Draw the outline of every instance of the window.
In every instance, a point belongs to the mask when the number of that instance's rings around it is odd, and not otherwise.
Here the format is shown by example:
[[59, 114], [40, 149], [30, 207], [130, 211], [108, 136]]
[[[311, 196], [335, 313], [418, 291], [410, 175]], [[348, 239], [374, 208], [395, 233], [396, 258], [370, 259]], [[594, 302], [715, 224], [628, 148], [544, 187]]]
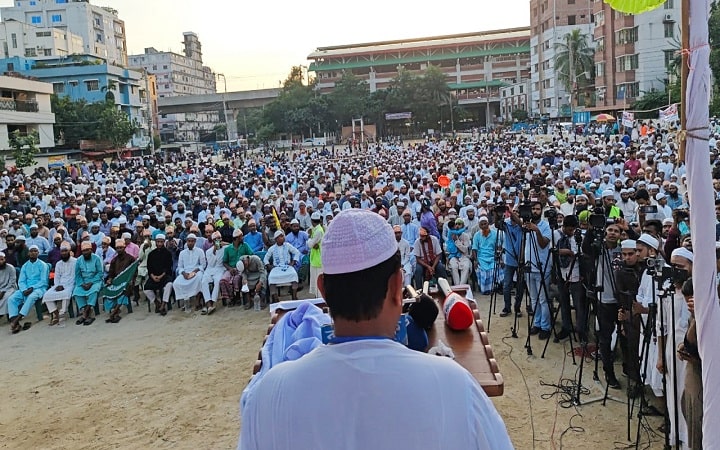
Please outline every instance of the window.
[[521, 86], [523, 85], [519, 86], [519, 93], [522, 94], [523, 92], [523, 86]]
[[35, 0], [31, 0], [30, 2], [30, 6], [35, 6], [37, 5], [37, 1]]
[[62, 22], [62, 15], [60, 14], [55, 14], [51, 16], [51, 19], [53, 23]]
[[53, 34], [49, 31], [44, 31], [40, 32], [36, 32], [36, 37], [49, 37]]
[[596, 63], [595, 69], [595, 73], [596, 77], [600, 77], [604, 76], [605, 63], [603, 62], [599, 63]]
[[595, 41], [596, 45], [596, 49], [598, 52], [603, 51], [604, 51], [605, 45], [604, 41], [604, 37], [602, 38], [600, 38]]
[[166, 70], [168, 69], [168, 65], [163, 65], [163, 69]]
[[567, 18], [567, 24], [570, 25], [575, 25], [576, 23], [576, 16], [574, 15], [569, 15]]
[[13, 49], [17, 49], [17, 37], [16, 33], [12, 33], [11, 36], [12, 43], [12, 47]]
[[634, 27], [632, 28], [628, 28], [620, 30], [616, 32], [616, 44], [625, 44], [634, 43], [638, 41], [638, 27]]
[[616, 64], [617, 68], [617, 72], [621, 72], [638, 69], [639, 65], [639, 59], [637, 54], [633, 55], [625, 55], [618, 58]]
[[595, 22], [596, 26], [600, 26], [604, 25], [604, 12], [602, 11], [600, 11], [595, 14]]
[[43, 56], [52, 56], [52, 49], [43, 49]]
[[669, 9], [674, 9], [674, 0], [666, 0], [664, 4], [664, 9], [668, 10]]
[[31, 16], [31, 23], [34, 24], [40, 24], [42, 23], [42, 19], [41, 16]]
[[25, 57], [36, 57], [37, 55], [36, 49], [34, 48], [26, 48], [24, 53]]
[[64, 4], [68, 3], [68, 0], [56, 0], [56, 3], [59, 4]]
[[568, 4], [570, 5], [575, 4], [575, 0], [568, 0]]
[[672, 65], [675, 59], [675, 50], [664, 50], [664, 57], [665, 67], [668, 68]]
[[87, 91], [95, 91], [99, 90], [99, 81], [97, 80], [86, 80], [85, 82]]
[[638, 81], [633, 83], [629, 83], [618, 85], [616, 88], [616, 99], [619, 100], [633, 99], [639, 96], [639, 85]]
[[664, 37], [667, 38], [672, 38], [674, 37], [674, 33], [675, 23], [673, 22], [668, 22], [663, 24], [664, 28]]
[[78, 85], [78, 81], [76, 80], [72, 80], [67, 83], [72, 87], [77, 87]]
[[12, 72], [13, 70], [14, 72], [14, 63], [8, 63], [7, 66], [7, 70]]
[[65, 87], [64, 83], [60, 82], [58, 83], [53, 83], [53, 92], [56, 94], [60, 94], [64, 93], [65, 89]]

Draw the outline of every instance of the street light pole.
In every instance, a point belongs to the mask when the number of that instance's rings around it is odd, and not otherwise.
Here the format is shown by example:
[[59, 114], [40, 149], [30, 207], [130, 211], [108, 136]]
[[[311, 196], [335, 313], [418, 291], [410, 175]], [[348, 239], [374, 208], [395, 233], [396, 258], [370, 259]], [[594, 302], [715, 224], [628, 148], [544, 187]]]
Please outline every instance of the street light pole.
[[223, 73], [219, 73], [215, 75], [218, 78], [222, 77], [224, 82], [223, 103], [223, 107], [224, 119], [226, 127], [226, 139], [228, 140], [230, 139], [229, 132], [228, 116], [227, 109], [226, 99], [227, 87], [226, 77]]

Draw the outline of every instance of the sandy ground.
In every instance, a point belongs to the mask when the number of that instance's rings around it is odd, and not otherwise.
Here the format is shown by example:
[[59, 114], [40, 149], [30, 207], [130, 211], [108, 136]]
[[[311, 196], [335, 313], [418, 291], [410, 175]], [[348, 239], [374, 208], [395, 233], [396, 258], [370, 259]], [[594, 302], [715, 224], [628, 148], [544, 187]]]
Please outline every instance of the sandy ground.
[[[106, 324], [103, 317], [89, 327], [77, 326], [70, 320], [64, 328], [49, 327], [46, 320], [38, 324], [32, 314], [33, 328], [13, 336], [2, 319], [0, 337], [0, 383], [4, 388], [4, 398], [0, 402], [0, 448], [21, 449], [149, 449], [235, 449], [240, 426], [238, 404], [241, 391], [247, 383], [269, 322], [269, 313], [221, 308], [210, 317], [173, 310], [164, 318], [150, 313], [142, 305], [116, 325]], [[560, 378], [574, 378], [578, 366], [573, 366], [570, 356], [563, 358], [570, 345], [550, 343], [546, 357], [541, 360], [542, 342], [533, 338], [534, 356], [527, 356], [524, 346], [526, 333], [523, 321], [518, 340], [509, 336], [513, 318], [500, 318], [496, 314], [489, 323], [491, 340], [505, 383], [505, 395], [493, 400], [503, 418], [515, 446], [519, 449], [614, 449], [627, 445], [625, 395], [620, 391], [611, 392], [624, 403], [609, 401], [606, 406], [596, 403], [566, 409], [558, 405], [558, 397], [541, 398], [555, 389], [541, 386], [540, 382], [557, 383]], [[592, 367], [586, 365], [583, 379], [592, 391], [583, 400], [602, 397], [602, 387], [592, 381]], [[482, 319], [487, 320], [487, 300], [481, 300]], [[651, 448], [660, 448], [660, 438], [655, 437]], [[643, 445], [649, 441], [644, 432]]]

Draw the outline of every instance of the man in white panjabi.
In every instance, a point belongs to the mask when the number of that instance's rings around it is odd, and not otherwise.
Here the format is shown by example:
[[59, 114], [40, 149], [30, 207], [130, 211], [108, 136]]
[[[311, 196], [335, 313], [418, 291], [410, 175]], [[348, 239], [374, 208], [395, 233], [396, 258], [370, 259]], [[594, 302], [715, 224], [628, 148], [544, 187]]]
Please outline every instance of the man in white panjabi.
[[[215, 231], [211, 236], [213, 244], [212, 247], [208, 248], [205, 253], [205, 257], [207, 264], [202, 278], [201, 291], [205, 302], [204, 311], [207, 312], [210, 308], [214, 308], [219, 295], [220, 281], [226, 269], [223, 264], [224, 249], [222, 246], [222, 237], [219, 231]], [[211, 282], [213, 285], [212, 293], [210, 289]]]
[[[55, 270], [54, 286], [46, 291], [43, 297], [43, 302], [47, 305], [48, 311], [51, 315], [50, 325], [57, 325], [61, 319], [65, 316], [69, 302], [72, 296], [75, 283], [75, 276], [76, 260], [71, 253], [71, 247], [68, 242], [63, 241], [60, 247], [60, 251], [61, 259], [56, 263]], [[61, 307], [58, 313], [57, 301], [61, 301]]]
[[196, 235], [191, 233], [186, 237], [186, 248], [180, 252], [178, 260], [177, 276], [173, 283], [173, 288], [178, 301], [185, 300], [185, 312], [191, 312], [191, 299], [200, 293], [203, 275], [203, 271], [206, 265], [205, 254], [203, 251], [195, 246], [197, 239]]
[[238, 450], [318, 449], [362, 449], [385, 450], [419, 449], [430, 450], [463, 449], [504, 450], [513, 448], [502, 419], [476, 379], [454, 360], [411, 350], [393, 339], [402, 308], [403, 280], [397, 243], [391, 226], [378, 214], [366, 210], [350, 209], [337, 214], [324, 236], [322, 256], [323, 271], [318, 280], [318, 286], [329, 307], [334, 324], [334, 336], [328, 345], [321, 345], [299, 359], [278, 364], [264, 374], [251, 392], [246, 394], [242, 408], [242, 428]]
[[14, 266], [6, 262], [6, 256], [4, 252], [0, 252], [0, 316], [3, 316], [7, 314], [7, 302], [8, 300], [18, 288], [17, 283], [17, 272]]
[[301, 256], [300, 252], [291, 245], [285, 242], [285, 233], [281, 230], [277, 230], [274, 234], [275, 244], [269, 248], [264, 259], [264, 265], [272, 267], [268, 275], [268, 283], [271, 290], [273, 304], [279, 300], [275, 288], [279, 285], [284, 285], [291, 284], [292, 299], [297, 300], [298, 282], [298, 275], [293, 266], [300, 260]]

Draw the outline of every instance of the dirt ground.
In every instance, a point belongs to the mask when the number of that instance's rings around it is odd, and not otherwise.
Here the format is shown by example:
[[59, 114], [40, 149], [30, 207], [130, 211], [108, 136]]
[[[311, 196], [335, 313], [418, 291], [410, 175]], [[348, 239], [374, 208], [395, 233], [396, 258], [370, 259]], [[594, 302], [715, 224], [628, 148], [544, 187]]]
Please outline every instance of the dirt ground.
[[[0, 406], [0, 448], [17, 449], [164, 449], [231, 449], [236, 447], [240, 424], [238, 407], [241, 391], [247, 383], [269, 322], [268, 310], [259, 312], [221, 307], [212, 317], [173, 309], [165, 318], [152, 314], [142, 305], [118, 324], [106, 324], [103, 316], [91, 326], [77, 326], [70, 320], [64, 328], [49, 327], [46, 321], [38, 323], [32, 313], [33, 328], [13, 336], [2, 319], [0, 336], [0, 382], [5, 394]], [[511, 317], [503, 318], [493, 315], [490, 325], [491, 342], [505, 383], [505, 395], [492, 399], [504, 419], [514, 445], [519, 449], [616, 449], [630, 444], [626, 438], [626, 407], [624, 391], [610, 392], [622, 402], [609, 400], [605, 407], [598, 402], [577, 407], [563, 408], [552, 394], [555, 389], [540, 383], [558, 383], [561, 378], [574, 378], [578, 367], [573, 365], [568, 344], [550, 343], [545, 358], [540, 358], [543, 342], [533, 338], [533, 356], [528, 356], [525, 349], [526, 322], [522, 321], [518, 339], [510, 337]], [[583, 381], [592, 391], [581, 398], [583, 402], [603, 396], [602, 386], [592, 381], [592, 364], [585, 364]], [[487, 299], [480, 300], [483, 321], [487, 321]], [[656, 435], [650, 448], [661, 448], [661, 439]], [[649, 442], [647, 433], [642, 433], [641, 449]], [[633, 440], [637, 423], [632, 422]], [[650, 422], [656, 428], [659, 419]], [[620, 377], [624, 387], [627, 379]]]

